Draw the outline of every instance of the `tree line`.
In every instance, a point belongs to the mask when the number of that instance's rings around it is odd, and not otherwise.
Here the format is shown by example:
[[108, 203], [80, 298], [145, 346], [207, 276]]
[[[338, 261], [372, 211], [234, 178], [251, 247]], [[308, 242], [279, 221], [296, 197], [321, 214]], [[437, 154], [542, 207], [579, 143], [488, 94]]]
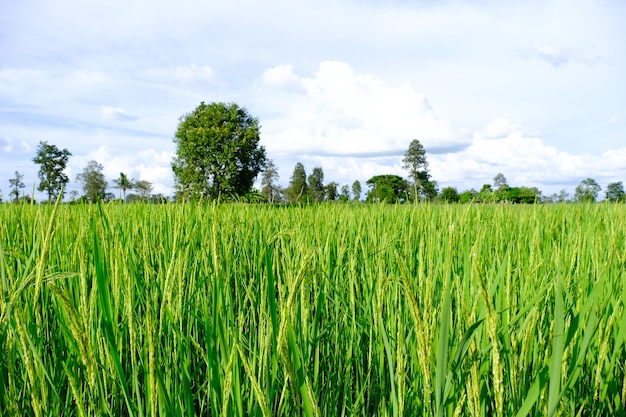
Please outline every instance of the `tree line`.
[[[202, 102], [196, 109], [180, 118], [174, 140], [176, 151], [172, 166], [175, 182], [174, 201], [210, 200], [279, 203], [310, 203], [328, 201], [361, 201], [364, 191], [359, 180], [341, 186], [335, 181], [325, 182], [323, 169], [319, 166], [314, 167], [308, 176], [303, 163], [297, 162], [287, 187], [281, 188], [277, 168], [272, 160], [267, 158], [265, 149], [260, 143], [260, 127], [258, 119], [249, 114], [247, 110], [234, 103], [206, 103]], [[394, 174], [376, 175], [366, 181], [365, 202], [403, 203], [423, 201], [455, 203], [481, 202], [486, 203], [506, 202], [519, 204], [545, 202], [595, 202], [602, 189], [593, 178], [587, 178], [580, 183], [571, 197], [565, 190], [545, 197], [536, 187], [511, 187], [502, 173], [498, 173], [491, 184], [484, 184], [480, 190], [471, 189], [460, 192], [454, 187], [445, 187], [440, 192], [437, 182], [431, 177], [425, 149], [418, 139], [412, 139], [402, 160], [403, 168], [407, 173], [407, 179]], [[70, 180], [64, 172], [71, 152], [41, 141], [32, 161], [39, 166], [39, 179], [38, 190], [47, 194], [49, 202], [58, 198]], [[103, 173], [103, 166], [96, 161], [91, 161], [75, 179], [84, 189], [81, 197], [76, 190], [69, 193], [72, 202], [112, 201], [117, 197], [106, 190], [109, 186]], [[120, 190], [120, 200], [162, 202], [170, 200], [164, 196], [152, 194], [153, 186], [149, 181], [132, 179], [121, 172], [119, 177], [113, 180], [114, 188]], [[30, 201], [30, 197], [23, 194], [23, 175], [16, 171], [15, 176], [9, 180], [11, 201]], [[623, 182], [609, 183], [604, 194], [608, 202], [626, 202]], [[253, 184], [261, 174], [261, 188], [255, 191]], [[136, 192], [126, 196], [128, 190]]]
[[[38, 175], [39, 181], [37, 189], [47, 194], [49, 202], [61, 197], [69, 182], [69, 177], [64, 173], [71, 154], [67, 149], [60, 149], [55, 145], [42, 141], [38, 146], [35, 157], [31, 160], [39, 166]], [[80, 197], [78, 191], [72, 190], [69, 194], [72, 202], [85, 202], [92, 203], [100, 200], [107, 202], [117, 199], [115, 195], [107, 191], [109, 185], [103, 172], [103, 166], [96, 161], [91, 160], [82, 172], [77, 175], [76, 180], [82, 187], [84, 194]], [[162, 201], [164, 196], [152, 194], [153, 186], [151, 182], [146, 180], [136, 180], [129, 178], [125, 173], [120, 173], [120, 177], [113, 180], [114, 188], [119, 189], [121, 193], [120, 197], [121, 201], [132, 201], [136, 200], [147, 201]], [[15, 171], [15, 177], [9, 180], [11, 190], [9, 194], [12, 202], [31, 202], [31, 198], [22, 191], [25, 187], [23, 176], [19, 171]], [[136, 191], [136, 194], [125, 195], [128, 190]]]

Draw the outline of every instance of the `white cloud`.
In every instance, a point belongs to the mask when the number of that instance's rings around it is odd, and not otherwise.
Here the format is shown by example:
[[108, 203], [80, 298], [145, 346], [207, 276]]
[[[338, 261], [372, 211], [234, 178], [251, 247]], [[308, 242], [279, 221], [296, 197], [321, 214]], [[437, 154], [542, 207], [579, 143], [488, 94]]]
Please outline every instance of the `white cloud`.
[[[453, 134], [448, 120], [437, 117], [423, 95], [415, 91], [411, 85], [389, 86], [383, 80], [368, 74], [358, 74], [345, 62], [327, 61], [320, 64], [318, 71], [310, 78], [295, 76], [289, 66], [276, 67], [265, 71], [263, 81], [271, 88], [265, 92], [270, 95], [288, 96], [287, 100], [275, 103], [278, 107], [270, 119], [264, 121], [264, 140], [269, 150], [279, 153], [295, 153], [318, 155], [387, 155], [391, 153], [403, 153], [412, 139], [419, 138], [425, 145], [437, 147], [455, 145], [459, 143]], [[298, 90], [286, 89], [284, 79], [299, 86]]]
[[479, 187], [484, 183], [492, 183], [493, 177], [500, 171], [506, 176], [510, 184], [516, 186], [535, 186], [546, 192], [555, 192], [554, 184], [559, 182], [558, 189], [563, 188], [563, 184], [576, 184], [586, 177], [593, 177], [601, 183], [613, 181], [626, 176], [626, 148], [609, 151], [599, 155], [571, 153], [546, 144], [541, 137], [526, 134], [522, 125], [503, 118], [496, 118], [481, 131], [474, 132], [471, 145], [460, 152], [429, 156], [433, 177], [444, 184], [455, 184], [462, 188]]
[[172, 195], [173, 191], [171, 161], [174, 154], [168, 151], [162, 151], [151, 149], [144, 150], [137, 153], [128, 153], [124, 150], [105, 146], [101, 146], [95, 150], [86, 154], [73, 156], [69, 161], [67, 170], [70, 181], [74, 181], [77, 174], [81, 172], [90, 160], [95, 160], [103, 166], [103, 172], [111, 188], [113, 185], [112, 180], [119, 177], [121, 172], [125, 173], [128, 177], [137, 180], [147, 180], [153, 183], [155, 193], [161, 193], [165, 195]]
[[107, 106], [100, 106], [100, 113], [102, 118], [106, 120], [128, 121], [137, 119], [137, 117], [128, 114], [124, 109]]
[[262, 76], [262, 81], [266, 84], [270, 86], [280, 86], [298, 81], [298, 77], [293, 74], [293, 65], [281, 65], [265, 70]]

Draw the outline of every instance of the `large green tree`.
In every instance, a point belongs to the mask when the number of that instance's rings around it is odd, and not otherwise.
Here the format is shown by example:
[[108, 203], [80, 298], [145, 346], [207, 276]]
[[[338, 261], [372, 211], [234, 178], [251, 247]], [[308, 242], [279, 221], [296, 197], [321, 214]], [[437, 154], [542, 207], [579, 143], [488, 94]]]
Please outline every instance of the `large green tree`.
[[103, 166], [96, 161], [92, 161], [87, 164], [82, 173], [78, 174], [76, 179], [78, 183], [82, 184], [84, 193], [84, 198], [89, 202], [96, 202], [99, 200], [108, 200], [106, 189], [108, 184], [103, 173]]
[[179, 195], [188, 198], [196, 198], [204, 196], [213, 199], [219, 198], [229, 199], [244, 195], [251, 191], [255, 179], [265, 166], [266, 162], [265, 148], [259, 145], [260, 137], [258, 119], [250, 115], [247, 110], [233, 103], [228, 104], [219, 102], [208, 104], [202, 102], [194, 111], [181, 117], [175, 137], [176, 153], [172, 166]]
[[294, 171], [290, 180], [289, 186], [285, 190], [285, 195], [289, 203], [298, 203], [301, 199], [305, 201], [309, 200], [308, 193], [308, 189], [306, 172], [304, 167], [302, 163], [298, 162], [294, 167]]
[[400, 176], [394, 175], [378, 175], [371, 178], [366, 182], [370, 188], [366, 197], [366, 201], [371, 202], [401, 203], [406, 202], [410, 186], [408, 182]]
[[60, 150], [56, 145], [51, 145], [44, 141], [41, 141], [38, 146], [36, 155], [32, 161], [40, 166], [38, 174], [40, 181], [38, 188], [39, 191], [46, 191], [48, 195], [48, 201], [50, 201], [58, 196], [61, 191], [70, 180], [64, 172], [69, 158], [72, 154], [66, 149]]

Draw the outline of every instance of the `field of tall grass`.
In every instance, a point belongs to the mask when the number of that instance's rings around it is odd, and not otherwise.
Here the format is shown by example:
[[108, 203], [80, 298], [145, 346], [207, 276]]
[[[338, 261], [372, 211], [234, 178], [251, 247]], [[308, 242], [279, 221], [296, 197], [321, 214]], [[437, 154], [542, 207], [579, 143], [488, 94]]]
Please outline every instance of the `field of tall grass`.
[[289, 415], [322, 416], [358, 415], [429, 416], [624, 415], [626, 396], [626, 312], [626, 208], [622, 205], [447, 206], [327, 205], [300, 207], [275, 207], [259, 205], [138, 205], [28, 206], [0, 204], [0, 414], [4, 416], [60, 416]]

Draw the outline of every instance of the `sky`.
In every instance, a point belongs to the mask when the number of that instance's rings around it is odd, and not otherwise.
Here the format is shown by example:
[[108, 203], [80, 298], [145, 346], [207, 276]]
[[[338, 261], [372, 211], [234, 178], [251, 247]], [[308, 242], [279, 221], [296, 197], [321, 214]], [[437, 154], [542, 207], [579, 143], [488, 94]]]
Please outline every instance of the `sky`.
[[[564, 189], [571, 194], [581, 181], [591, 176], [604, 188], [611, 182], [626, 181], [626, 61], [626, 2], [619, 0], [468, 0], [289, 0], [175, 1], [155, 0], [0, 0], [0, 193], [7, 201], [15, 170], [23, 174], [27, 193], [33, 193], [39, 167], [31, 161], [41, 140], [72, 152], [66, 171], [70, 179], [68, 190], [82, 191], [75, 178], [92, 159], [102, 164], [109, 184], [123, 172], [132, 179], [152, 181], [154, 192], [172, 196], [175, 185], [170, 163], [175, 152], [174, 137], [180, 118], [204, 102], [235, 102], [260, 120], [262, 144], [278, 169], [281, 185], [287, 186], [296, 163], [301, 161], [309, 174], [316, 165], [323, 168], [326, 183], [351, 184], [381, 174], [408, 175], [402, 168], [402, 158], [412, 140], [417, 138], [426, 148], [430, 171], [440, 188], [452, 186], [461, 191], [491, 183], [498, 173], [503, 173], [511, 186], [535, 186], [546, 196]], [[34, 192], [39, 201], [45, 194]]]

